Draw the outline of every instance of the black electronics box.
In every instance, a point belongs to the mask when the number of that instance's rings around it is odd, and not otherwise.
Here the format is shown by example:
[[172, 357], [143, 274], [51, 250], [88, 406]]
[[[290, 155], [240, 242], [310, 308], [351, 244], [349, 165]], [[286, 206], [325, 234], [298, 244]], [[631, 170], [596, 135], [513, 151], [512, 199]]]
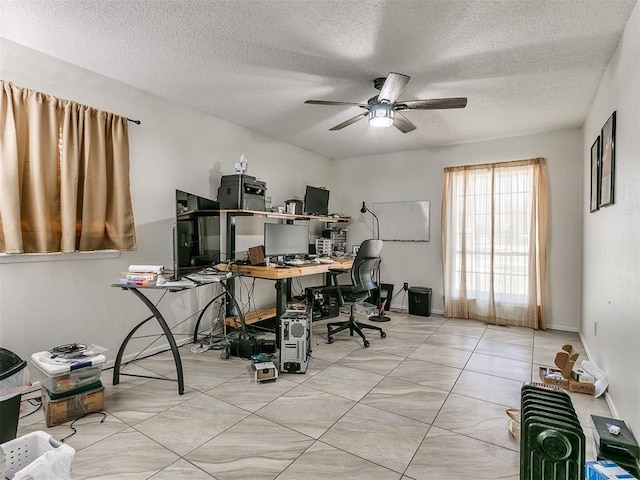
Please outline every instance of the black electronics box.
[[275, 354], [277, 349], [276, 340], [272, 340], [259, 338], [258, 337], [257, 342], [258, 354]]
[[255, 339], [232, 339], [230, 345], [230, 355], [242, 358], [249, 359], [254, 355], [258, 353], [258, 348]]
[[[628, 456], [637, 460], [640, 459], [640, 447], [631, 431], [630, 431], [623, 420], [591, 415], [591, 420], [593, 427], [594, 440], [598, 449], [604, 453], [609, 453]], [[616, 435], [609, 431], [609, 425], [620, 428], [619, 433]]]

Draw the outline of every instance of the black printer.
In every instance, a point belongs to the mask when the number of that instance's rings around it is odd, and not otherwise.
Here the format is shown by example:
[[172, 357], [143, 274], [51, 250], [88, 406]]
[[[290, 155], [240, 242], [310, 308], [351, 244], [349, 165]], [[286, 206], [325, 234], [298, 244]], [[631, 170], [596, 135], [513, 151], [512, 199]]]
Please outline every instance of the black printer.
[[232, 175], [226, 175], [221, 177], [221, 183], [218, 189], [218, 195], [217, 199], [221, 209], [238, 209], [247, 210], [264, 211], [265, 207], [265, 200], [267, 187], [264, 181], [257, 180], [252, 176], [241, 174], [236, 174]]

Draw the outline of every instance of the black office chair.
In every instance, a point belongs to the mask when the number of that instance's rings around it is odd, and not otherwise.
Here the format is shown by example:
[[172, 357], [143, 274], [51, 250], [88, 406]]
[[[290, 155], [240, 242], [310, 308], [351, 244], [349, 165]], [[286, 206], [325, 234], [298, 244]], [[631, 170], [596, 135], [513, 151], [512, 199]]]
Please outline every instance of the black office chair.
[[333, 335], [344, 330], [349, 329], [351, 337], [355, 332], [361, 337], [365, 348], [370, 345], [362, 330], [366, 329], [377, 330], [382, 338], [386, 338], [386, 333], [379, 327], [362, 323], [358, 323], [355, 319], [354, 314], [356, 303], [361, 302], [368, 298], [372, 290], [377, 290], [376, 275], [380, 262], [380, 255], [383, 244], [382, 240], [370, 239], [363, 242], [360, 246], [352, 267], [350, 271], [351, 275], [351, 285], [340, 285], [337, 280], [337, 276], [346, 271], [342, 270], [329, 270], [333, 285], [314, 289], [324, 294], [336, 295], [339, 306], [350, 304], [350, 315], [348, 321], [328, 323], [327, 343], [333, 343]]

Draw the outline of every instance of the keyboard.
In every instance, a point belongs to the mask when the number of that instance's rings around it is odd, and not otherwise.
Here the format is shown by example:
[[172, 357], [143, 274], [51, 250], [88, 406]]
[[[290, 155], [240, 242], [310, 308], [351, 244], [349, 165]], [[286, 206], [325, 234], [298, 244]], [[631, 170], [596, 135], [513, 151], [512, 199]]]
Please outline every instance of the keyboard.
[[323, 264], [331, 264], [336, 262], [331, 258], [319, 258], [319, 262]]
[[293, 260], [288, 260], [284, 262], [287, 265], [292, 266], [296, 266], [303, 265], [309, 262], [306, 261], [301, 259], [291, 259]]

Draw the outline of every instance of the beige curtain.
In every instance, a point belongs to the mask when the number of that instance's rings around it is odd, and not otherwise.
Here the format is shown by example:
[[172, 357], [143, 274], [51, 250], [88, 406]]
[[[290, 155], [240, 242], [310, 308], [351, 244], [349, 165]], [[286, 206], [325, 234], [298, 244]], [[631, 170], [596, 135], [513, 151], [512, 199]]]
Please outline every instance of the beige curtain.
[[130, 195], [128, 131], [127, 119], [113, 114], [30, 90], [14, 86], [10, 82], [0, 81], [2, 88], [0, 95], [0, 251], [8, 253], [40, 253], [86, 251], [109, 249], [128, 251], [136, 248], [133, 214]]
[[442, 237], [445, 316], [475, 319], [495, 324], [545, 328], [547, 222], [547, 189], [544, 158], [528, 160], [446, 168], [442, 207]]

